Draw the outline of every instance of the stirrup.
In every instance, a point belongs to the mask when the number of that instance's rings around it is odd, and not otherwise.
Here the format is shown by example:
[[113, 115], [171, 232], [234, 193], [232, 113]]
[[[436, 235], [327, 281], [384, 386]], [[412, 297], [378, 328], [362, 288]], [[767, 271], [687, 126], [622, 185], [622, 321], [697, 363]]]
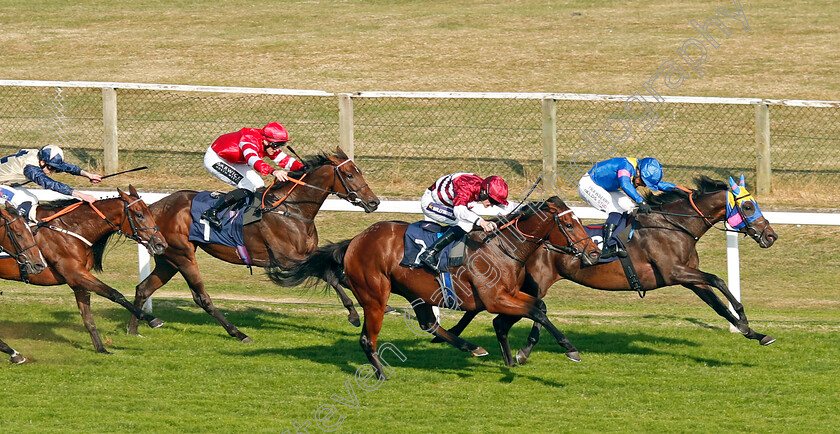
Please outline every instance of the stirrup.
[[418, 258], [420, 262], [433, 272], [437, 274], [441, 273], [437, 263], [439, 260], [436, 254], [428, 253], [431, 251], [425, 250]]
[[201, 218], [208, 222], [208, 224], [217, 230], [221, 230], [222, 226], [217, 214], [211, 213], [206, 213], [202, 214]]

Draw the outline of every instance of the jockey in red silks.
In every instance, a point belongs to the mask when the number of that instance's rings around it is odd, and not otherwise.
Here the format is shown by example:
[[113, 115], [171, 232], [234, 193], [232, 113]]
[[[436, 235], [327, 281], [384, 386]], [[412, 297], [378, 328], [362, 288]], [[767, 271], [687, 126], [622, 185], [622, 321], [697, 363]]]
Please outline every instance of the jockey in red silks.
[[663, 173], [661, 163], [654, 158], [646, 158], [640, 159], [619, 157], [596, 163], [579, 181], [578, 191], [582, 199], [595, 208], [609, 214], [604, 227], [604, 247], [600, 258], [609, 258], [615, 256], [627, 257], [627, 253], [621, 247], [616, 245], [607, 247], [606, 243], [612, 235], [623, 213], [637, 210], [641, 213], [648, 213], [652, 210], [635, 188], [645, 186], [654, 191], [672, 191], [676, 186], [671, 183], [662, 181]]
[[[204, 166], [212, 174], [219, 179], [237, 188], [221, 198], [201, 216], [218, 230], [221, 226], [217, 215], [220, 210], [244, 200], [259, 187], [265, 185], [261, 175], [273, 175], [278, 181], [288, 181], [287, 171], [295, 171], [303, 169], [303, 164], [281, 150], [286, 143], [291, 140], [285, 126], [273, 121], [261, 129], [245, 128], [237, 132], [225, 134], [216, 139], [205, 153]], [[280, 168], [276, 169], [262, 160], [267, 156]]]
[[471, 230], [476, 226], [480, 226], [486, 233], [497, 229], [496, 223], [486, 221], [471, 210], [471, 203], [480, 202], [486, 207], [491, 205], [507, 206], [508, 187], [505, 181], [499, 176], [491, 176], [485, 179], [471, 173], [453, 173], [440, 178], [425, 191], [421, 199], [422, 210], [427, 220], [434, 221], [450, 227], [429, 247], [420, 255], [418, 259], [436, 273], [440, 273], [438, 266], [438, 255], [445, 247]]

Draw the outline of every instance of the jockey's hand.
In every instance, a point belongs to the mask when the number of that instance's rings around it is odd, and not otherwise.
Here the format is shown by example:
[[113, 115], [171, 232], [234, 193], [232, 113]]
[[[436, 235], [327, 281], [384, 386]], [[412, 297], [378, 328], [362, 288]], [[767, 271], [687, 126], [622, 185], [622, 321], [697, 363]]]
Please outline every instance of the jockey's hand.
[[480, 220], [479, 224], [484, 231], [487, 232], [491, 232], [497, 229], [497, 224], [494, 222], [489, 222], [485, 220]]
[[278, 169], [272, 172], [272, 173], [276, 178], [278, 180], [282, 182], [284, 182], [288, 181], [288, 172]]
[[86, 202], [91, 203], [92, 203], [98, 200], [97, 198], [91, 195], [75, 190], [72, 194], [72, 196], [80, 199]]
[[651, 208], [649, 204], [645, 202], [643, 202], [638, 205], [638, 213], [647, 214], [651, 213]]
[[93, 185], [102, 181], [102, 176], [98, 174], [88, 172], [83, 170], [80, 174], [88, 178]]

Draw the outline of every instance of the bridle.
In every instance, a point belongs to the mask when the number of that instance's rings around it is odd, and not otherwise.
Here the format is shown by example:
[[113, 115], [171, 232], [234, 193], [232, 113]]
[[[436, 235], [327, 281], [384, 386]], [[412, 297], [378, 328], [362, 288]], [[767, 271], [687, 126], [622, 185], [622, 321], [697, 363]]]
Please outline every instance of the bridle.
[[[675, 186], [680, 190], [688, 194], [688, 200], [690, 205], [697, 215], [674, 213], [667, 212], [659, 210], [652, 210], [653, 213], [662, 214], [666, 221], [692, 236], [696, 242], [699, 238], [677, 222], [667, 217], [670, 216], [678, 216], [685, 217], [702, 218], [706, 224], [708, 228], [714, 228], [724, 232], [732, 232], [741, 233], [758, 241], [762, 237], [767, 229], [767, 225], [760, 233], [751, 223], [743, 212], [742, 206], [739, 204], [739, 200], [752, 196], [748, 193], [741, 196], [734, 196], [734, 192], [730, 189], [727, 189], [727, 195], [732, 194], [734, 199], [734, 208], [744, 223], [744, 227], [741, 229], [718, 228], [710, 219], [714, 217], [705, 215], [700, 211], [693, 199], [695, 191], [681, 186]], [[725, 217], [727, 220], [730, 216]]]
[[[88, 202], [77, 202], [46, 218], [38, 223], [38, 227], [45, 227], [66, 233], [70, 232], [64, 229], [55, 227], [47, 224], [47, 223], [64, 215], [72, 211], [86, 203], [93, 209], [95, 213], [113, 228], [118, 233], [142, 245], [147, 246], [152, 238], [160, 232], [158, 225], [147, 227], [138, 227], [132, 214], [130, 207], [136, 203], [143, 200], [139, 198], [129, 202], [121, 197], [117, 197], [123, 202], [124, 208], [123, 220], [118, 225], [114, 223], [92, 203]], [[143, 231], [151, 230], [155, 230], [148, 240], [143, 240], [140, 234]], [[122, 230], [122, 225], [128, 220], [132, 233], [128, 234]], [[70, 233], [89, 245], [92, 244], [76, 234]]]
[[[0, 250], [16, 260], [19, 266], [22, 280], [26, 283], [29, 283], [28, 274], [25, 270], [26, 265], [30, 263], [26, 257], [25, 252], [37, 246], [37, 242], [34, 242], [34, 235], [33, 238], [33, 244], [26, 247], [22, 247], [14, 235], [14, 232], [11, 227], [12, 223], [24, 217], [19, 215], [10, 221], [6, 219], [4, 214], [0, 218], [2, 218], [6, 232], [6, 235], [9, 239], [15, 252], [10, 251], [1, 245]], [[24, 226], [31, 232], [28, 226], [24, 222]]]
[[[575, 242], [564, 227], [560, 219], [561, 216], [574, 212], [570, 209], [560, 213], [552, 213], [555, 225], [551, 227], [547, 233], [541, 238], [524, 232], [518, 228], [518, 223], [522, 215], [516, 217], [498, 228], [498, 231], [511, 226], [528, 241], [543, 245], [546, 250], [571, 255], [575, 257], [579, 257], [583, 255], [584, 251], [578, 248], [576, 245], [591, 238], [587, 236], [576, 241]], [[559, 229], [566, 239], [568, 245], [562, 246], [548, 240], [555, 227]]]
[[294, 189], [298, 186], [302, 186], [324, 192], [330, 195], [334, 195], [339, 198], [347, 201], [354, 205], [361, 206], [362, 202], [358, 195], [359, 191], [369, 186], [367, 182], [354, 190], [350, 189], [346, 180], [339, 169], [345, 164], [354, 160], [351, 157], [336, 165], [329, 161], [333, 168], [333, 185], [337, 177], [346, 193], [341, 193], [331, 189], [326, 189], [304, 182], [305, 174], [299, 179], [289, 178], [289, 181], [295, 184], [289, 190], [282, 198], [272, 203], [270, 207], [265, 207], [265, 197], [274, 185], [276, 178], [268, 188], [263, 192], [262, 203], [264, 210], [274, 210], [287, 199]]

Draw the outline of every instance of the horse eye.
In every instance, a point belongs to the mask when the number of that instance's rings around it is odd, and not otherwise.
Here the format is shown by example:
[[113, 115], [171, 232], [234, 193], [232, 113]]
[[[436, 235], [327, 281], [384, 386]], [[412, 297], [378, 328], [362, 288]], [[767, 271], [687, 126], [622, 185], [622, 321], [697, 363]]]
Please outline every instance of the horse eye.
[[566, 223], [566, 227], [570, 229], [571, 229], [575, 226], [571, 223]]
[[352, 173], [348, 173], [347, 176], [348, 179], [353, 179], [353, 175]]

